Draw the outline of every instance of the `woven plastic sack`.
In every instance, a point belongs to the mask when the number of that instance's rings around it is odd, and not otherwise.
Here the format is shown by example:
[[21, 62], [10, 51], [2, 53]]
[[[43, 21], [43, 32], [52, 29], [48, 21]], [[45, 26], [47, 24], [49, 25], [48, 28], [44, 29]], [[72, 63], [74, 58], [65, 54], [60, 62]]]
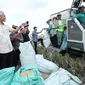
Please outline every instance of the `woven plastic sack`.
[[24, 43], [20, 43], [20, 48], [19, 48], [21, 52], [20, 55], [20, 59], [22, 67], [23, 66], [28, 66], [26, 67], [31, 66], [36, 66], [36, 63], [35, 52], [30, 42], [26, 42]]
[[12, 85], [43, 85], [42, 82], [42, 81], [39, 71], [34, 67], [21, 67], [15, 74], [15, 75], [11, 84]]
[[67, 46], [67, 35], [65, 33], [64, 36], [62, 44], [60, 48], [60, 51], [66, 50]]
[[13, 67], [9, 67], [11, 68], [7, 68], [0, 70], [0, 85], [11, 85], [11, 81], [12, 81], [14, 74], [14, 72], [15, 68]]
[[65, 70], [61, 68], [57, 71], [58, 72], [52, 73], [49, 77], [49, 78], [44, 81], [44, 85], [80, 85], [82, 83], [80, 79], [77, 77], [72, 75], [72, 74]]
[[45, 47], [45, 48], [49, 47], [49, 46], [51, 43], [50, 38], [46, 30], [45, 30], [43, 35], [44, 35], [43, 39], [43, 43]]
[[54, 63], [48, 60], [44, 59], [43, 55], [36, 55], [36, 59], [38, 70], [41, 72], [50, 74], [51, 73], [58, 71], [59, 67]]

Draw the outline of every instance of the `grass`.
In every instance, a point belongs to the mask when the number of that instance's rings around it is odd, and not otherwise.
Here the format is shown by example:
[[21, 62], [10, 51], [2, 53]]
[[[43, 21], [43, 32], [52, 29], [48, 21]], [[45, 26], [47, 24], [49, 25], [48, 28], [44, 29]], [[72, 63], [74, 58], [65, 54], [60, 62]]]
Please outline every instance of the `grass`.
[[[44, 58], [49, 60], [57, 64], [58, 66], [63, 68], [67, 70], [72, 73], [72, 74], [78, 76], [82, 81], [85, 77], [85, 62], [84, 57], [80, 58], [79, 57], [75, 58], [73, 58], [68, 54], [67, 54], [63, 56], [60, 54], [54, 51], [50, 51], [45, 49], [41, 47], [38, 47], [38, 50], [39, 54], [43, 54]], [[83, 83], [82, 85], [84, 85]]]

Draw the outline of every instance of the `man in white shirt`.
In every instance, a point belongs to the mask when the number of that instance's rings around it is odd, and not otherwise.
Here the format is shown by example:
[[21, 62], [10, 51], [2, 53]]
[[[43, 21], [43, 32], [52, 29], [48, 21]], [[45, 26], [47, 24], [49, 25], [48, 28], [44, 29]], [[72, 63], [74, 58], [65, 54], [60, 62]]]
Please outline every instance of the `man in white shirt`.
[[14, 66], [13, 61], [13, 47], [11, 43], [9, 32], [14, 31], [16, 30], [12, 29], [6, 25], [4, 23], [6, 19], [4, 12], [0, 11], [0, 69], [1, 69]]
[[50, 38], [51, 42], [53, 46], [53, 47], [57, 47], [57, 40], [56, 27], [56, 17], [55, 17], [52, 19], [51, 20], [52, 29], [50, 31], [50, 36], [51, 34]]

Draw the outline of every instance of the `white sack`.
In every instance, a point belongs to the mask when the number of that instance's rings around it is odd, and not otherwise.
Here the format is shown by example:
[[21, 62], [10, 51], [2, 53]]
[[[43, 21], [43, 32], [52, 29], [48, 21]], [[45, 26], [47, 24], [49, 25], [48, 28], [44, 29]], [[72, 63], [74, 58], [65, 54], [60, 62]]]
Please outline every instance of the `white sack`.
[[21, 65], [24, 66], [35, 66], [36, 64], [35, 52], [30, 42], [29, 40], [29, 42], [21, 43], [20, 44], [20, 51], [21, 51], [20, 55]]
[[40, 61], [45, 59], [44, 58], [43, 55], [39, 54], [37, 54], [36, 57], [36, 61]]
[[43, 55], [36, 55], [36, 58], [37, 66], [39, 70], [40, 71], [44, 73], [49, 73], [56, 72], [59, 68], [56, 64], [50, 61], [43, 58]]
[[46, 30], [45, 29], [44, 34], [43, 41], [44, 45], [46, 48], [50, 46], [49, 45], [51, 44], [50, 38]]
[[44, 81], [44, 85], [80, 85], [82, 83], [79, 79], [78, 77], [74, 76], [67, 71], [61, 68], [58, 70], [58, 71], [50, 75], [50, 77]]

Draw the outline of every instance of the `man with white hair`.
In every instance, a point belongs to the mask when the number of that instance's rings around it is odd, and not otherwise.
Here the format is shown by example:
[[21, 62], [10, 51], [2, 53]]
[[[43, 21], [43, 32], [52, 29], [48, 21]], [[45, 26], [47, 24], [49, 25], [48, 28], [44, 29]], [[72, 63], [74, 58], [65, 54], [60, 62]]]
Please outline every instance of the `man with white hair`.
[[4, 24], [5, 20], [6, 20], [6, 16], [5, 16], [4, 12], [0, 11], [0, 69], [1, 69], [14, 66], [13, 63], [13, 47], [11, 43], [9, 32], [18, 31], [16, 30], [11, 28]]

